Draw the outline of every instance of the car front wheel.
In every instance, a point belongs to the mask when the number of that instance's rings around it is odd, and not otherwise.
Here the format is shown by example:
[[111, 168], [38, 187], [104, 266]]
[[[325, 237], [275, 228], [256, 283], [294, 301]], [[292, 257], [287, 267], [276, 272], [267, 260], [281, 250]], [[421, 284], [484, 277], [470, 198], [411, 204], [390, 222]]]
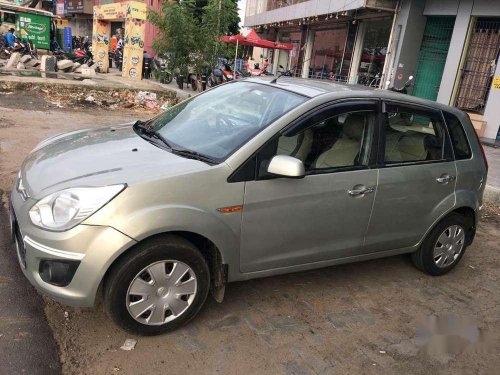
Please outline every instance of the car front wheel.
[[140, 244], [128, 254], [123, 257], [112, 267], [104, 285], [104, 304], [107, 314], [124, 330], [137, 334], [150, 335], [163, 333], [173, 330], [191, 320], [200, 310], [208, 294], [210, 278], [208, 266], [204, 258], [195, 246], [183, 238], [175, 236], [160, 236], [146, 241]]
[[461, 215], [453, 213], [437, 224], [435, 228], [431, 231], [423, 242], [419, 250], [412, 254], [412, 260], [416, 267], [429, 274], [435, 276], [442, 275], [448, 272], [456, 266], [462, 257], [466, 249], [468, 242], [468, 234], [472, 225], [470, 220]]

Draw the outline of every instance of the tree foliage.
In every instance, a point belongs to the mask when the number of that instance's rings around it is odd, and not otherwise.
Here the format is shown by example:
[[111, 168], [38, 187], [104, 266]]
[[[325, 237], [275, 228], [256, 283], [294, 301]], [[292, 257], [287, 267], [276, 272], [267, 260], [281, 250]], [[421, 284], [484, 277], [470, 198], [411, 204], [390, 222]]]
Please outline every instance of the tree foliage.
[[169, 57], [169, 69], [178, 69], [185, 74], [189, 69], [200, 75], [207, 66], [213, 66], [216, 62], [217, 56], [227, 48], [221, 47], [220, 38], [229, 33], [232, 28], [239, 23], [238, 9], [236, 0], [188, 0], [176, 1], [164, 1], [162, 10], [158, 12], [150, 11], [149, 20], [159, 28], [159, 36], [153, 41], [153, 49], [158, 53], [166, 53]]

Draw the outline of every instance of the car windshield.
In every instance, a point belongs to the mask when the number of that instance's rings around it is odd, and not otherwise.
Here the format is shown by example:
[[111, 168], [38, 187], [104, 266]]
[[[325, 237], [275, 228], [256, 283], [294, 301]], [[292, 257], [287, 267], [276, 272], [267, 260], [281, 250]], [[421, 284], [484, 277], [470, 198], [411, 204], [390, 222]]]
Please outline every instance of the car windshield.
[[267, 85], [248, 82], [235, 82], [218, 87], [179, 104], [149, 121], [147, 125], [150, 129], [158, 134], [172, 149], [192, 151], [218, 162], [222, 161], [253, 137], [282, 115], [307, 100], [306, 97], [281, 89]]

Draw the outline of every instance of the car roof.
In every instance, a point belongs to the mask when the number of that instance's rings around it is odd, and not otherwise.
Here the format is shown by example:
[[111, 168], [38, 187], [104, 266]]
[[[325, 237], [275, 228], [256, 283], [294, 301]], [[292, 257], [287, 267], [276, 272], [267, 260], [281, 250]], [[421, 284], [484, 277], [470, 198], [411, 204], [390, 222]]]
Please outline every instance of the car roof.
[[351, 91], [358, 91], [373, 90], [373, 88], [365, 86], [353, 84], [349, 84], [324, 80], [318, 80], [302, 78], [295, 78], [280, 76], [282, 77], [270, 76], [259, 76], [257, 77], [247, 78], [246, 81], [264, 84], [295, 92], [299, 94], [307, 96], [311, 98], [320, 95], [331, 92]]
[[342, 98], [357, 97], [364, 97], [396, 100], [453, 112], [457, 114], [459, 113], [463, 114], [461, 110], [443, 104], [409, 95], [387, 90], [357, 84], [353, 84], [323, 80], [309, 79], [305, 78], [279, 77], [277, 80], [275, 76], [258, 76], [244, 79], [245, 81], [269, 85], [312, 98], [327, 96], [333, 100]]

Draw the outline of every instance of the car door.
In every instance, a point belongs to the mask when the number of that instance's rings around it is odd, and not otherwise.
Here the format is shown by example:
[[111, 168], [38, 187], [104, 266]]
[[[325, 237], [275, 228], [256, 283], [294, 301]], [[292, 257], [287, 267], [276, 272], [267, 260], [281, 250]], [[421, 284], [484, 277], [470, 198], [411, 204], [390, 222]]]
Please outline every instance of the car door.
[[395, 102], [386, 102], [383, 106], [381, 139], [380, 163], [378, 187], [373, 209], [372, 217], [366, 237], [365, 248], [366, 253], [409, 247], [415, 245], [441, 216], [452, 208], [455, 202], [455, 188], [456, 170], [447, 133], [441, 112], [430, 108]]
[[[369, 220], [377, 183], [377, 170], [369, 168], [376, 155], [374, 144], [378, 119], [377, 112], [378, 102], [374, 100], [365, 100], [339, 103], [323, 107], [292, 125], [269, 141], [255, 156], [256, 178], [245, 183], [244, 203], [241, 232], [240, 265], [241, 272], [252, 272], [293, 266], [347, 257], [355, 257], [360, 253]], [[301, 179], [280, 178], [267, 173], [267, 167], [272, 157], [278, 154], [287, 155], [300, 159], [305, 164], [306, 176]]]

